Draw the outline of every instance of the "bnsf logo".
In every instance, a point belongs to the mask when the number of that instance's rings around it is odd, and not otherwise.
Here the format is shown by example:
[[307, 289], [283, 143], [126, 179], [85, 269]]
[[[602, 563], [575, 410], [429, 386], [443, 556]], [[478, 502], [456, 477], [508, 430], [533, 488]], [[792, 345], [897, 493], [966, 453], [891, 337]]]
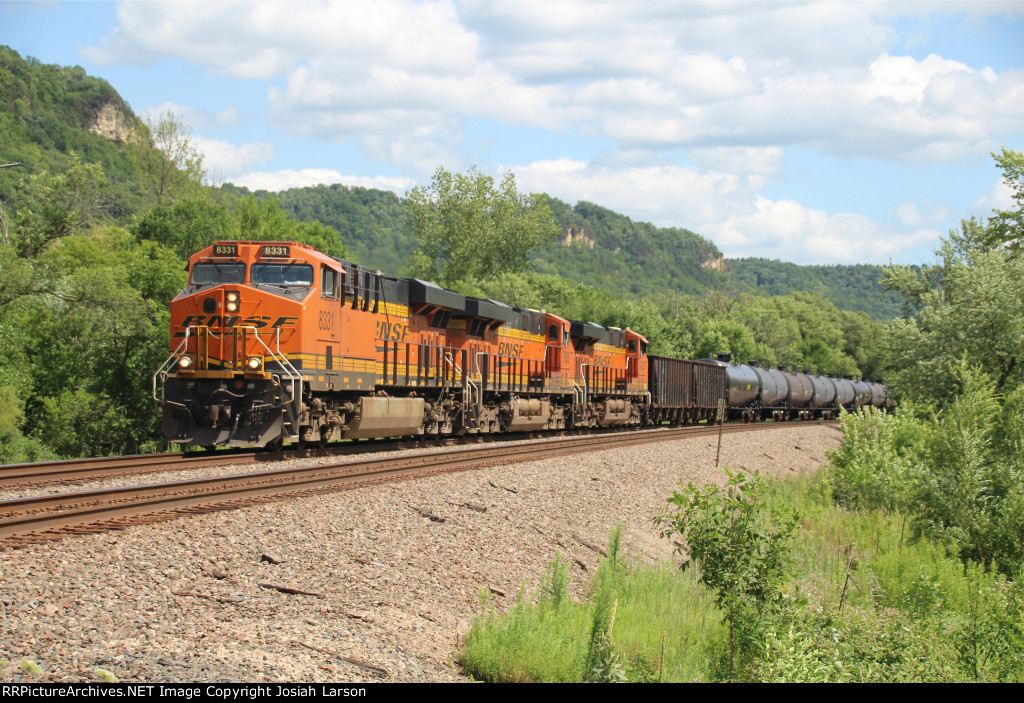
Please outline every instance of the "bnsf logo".
[[406, 323], [393, 323], [381, 320], [376, 321], [376, 339], [386, 341], [404, 341], [408, 334], [410, 326]]
[[[261, 328], [269, 328], [273, 329], [294, 326], [298, 321], [299, 317], [280, 317], [271, 323], [271, 316], [251, 316], [243, 319], [239, 316], [222, 315], [213, 315], [208, 317], [204, 315], [188, 315], [180, 325], [184, 327], [204, 325], [208, 327], [219, 326], [229, 328], [239, 325]], [[175, 337], [183, 337], [185, 332], [176, 332]]]
[[500, 342], [498, 346], [498, 353], [500, 356], [521, 357], [524, 350], [524, 345], [520, 343]]

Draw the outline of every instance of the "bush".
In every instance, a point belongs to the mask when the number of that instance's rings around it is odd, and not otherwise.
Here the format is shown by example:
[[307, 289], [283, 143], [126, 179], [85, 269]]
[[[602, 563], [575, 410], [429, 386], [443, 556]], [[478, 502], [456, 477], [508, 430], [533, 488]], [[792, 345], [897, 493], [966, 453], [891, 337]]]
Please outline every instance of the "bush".
[[654, 522], [664, 526], [662, 536], [677, 534], [685, 540], [691, 562], [700, 568], [700, 581], [713, 592], [716, 604], [724, 613], [729, 627], [730, 648], [729, 669], [733, 677], [737, 672], [737, 655], [746, 660], [759, 642], [759, 635], [766, 619], [776, 613], [781, 603], [787, 574], [788, 549], [797, 521], [796, 514], [781, 507], [768, 505], [763, 498], [764, 487], [759, 476], [749, 477], [741, 473], [734, 474], [726, 470], [727, 480], [724, 489], [714, 485], [698, 487], [690, 482], [683, 493], [677, 492], [667, 500], [676, 506], [676, 512], [657, 516]]
[[922, 470], [921, 458], [929, 432], [929, 426], [915, 416], [912, 408], [905, 404], [892, 415], [873, 407], [865, 407], [852, 414], [842, 413], [841, 423], [844, 439], [839, 448], [827, 452], [832, 466], [833, 495], [837, 503], [849, 508], [862, 508], [904, 512], [910, 507], [918, 478]]

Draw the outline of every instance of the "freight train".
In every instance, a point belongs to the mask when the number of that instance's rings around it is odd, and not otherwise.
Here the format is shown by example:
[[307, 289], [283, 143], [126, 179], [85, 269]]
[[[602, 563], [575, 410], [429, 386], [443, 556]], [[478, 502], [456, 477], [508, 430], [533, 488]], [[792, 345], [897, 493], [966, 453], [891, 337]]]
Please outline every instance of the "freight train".
[[163, 405], [162, 433], [173, 443], [205, 446], [252, 446], [278, 449], [285, 443], [323, 445], [331, 439], [472, 434], [626, 425], [679, 424], [713, 421], [720, 410], [730, 418], [750, 421], [828, 418], [863, 405], [888, 406], [890, 402], [882, 385], [712, 360], [692, 361], [647, 354], [648, 340], [635, 331], [570, 320], [548, 312], [517, 308], [494, 300], [469, 297], [419, 279], [392, 277], [295, 242], [220, 241], [190, 256], [187, 287], [171, 302], [171, 354], [153, 377], [153, 398]]

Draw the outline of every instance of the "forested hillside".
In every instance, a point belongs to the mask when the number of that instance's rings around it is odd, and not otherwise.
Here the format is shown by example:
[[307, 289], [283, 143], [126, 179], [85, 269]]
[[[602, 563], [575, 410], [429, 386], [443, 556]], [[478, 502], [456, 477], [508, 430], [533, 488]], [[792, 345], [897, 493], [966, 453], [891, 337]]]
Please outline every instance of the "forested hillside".
[[[702, 264], [720, 265], [721, 255], [711, 242], [690, 231], [676, 228], [658, 228], [648, 223], [633, 222], [630, 218], [589, 202], [580, 202], [573, 206], [550, 196], [547, 201], [561, 233], [556, 243], [538, 250], [532, 258], [536, 271], [544, 273], [553, 273], [598, 289], [638, 296], [677, 290], [684, 294], [701, 294], [711, 288], [735, 286], [728, 274]], [[391, 192], [336, 184], [289, 189], [275, 195], [266, 191], [252, 193], [257, 199], [264, 200], [276, 197], [282, 208], [297, 220], [305, 222], [319, 221], [337, 230], [353, 255], [363, 263], [394, 274], [403, 272], [408, 256], [419, 244], [413, 233], [401, 198]], [[249, 190], [226, 183], [221, 190], [234, 196], [250, 195]]]
[[721, 265], [721, 255], [713, 243], [688, 230], [677, 228], [659, 228], [649, 223], [635, 222], [625, 216], [592, 203], [581, 201], [573, 207], [559, 200], [551, 198], [549, 204], [563, 234], [558, 246], [542, 250], [534, 259], [537, 271], [558, 274], [600, 289], [637, 296], [676, 291], [685, 294], [701, 294], [710, 289], [729, 285], [729, 276], [712, 267]]
[[57, 169], [66, 164], [72, 152], [86, 162], [100, 164], [109, 183], [104, 191], [103, 215], [114, 218], [124, 217], [144, 206], [147, 186], [144, 162], [141, 152], [127, 148], [141, 124], [111, 85], [102, 79], [88, 76], [81, 67], [62, 67], [43, 64], [35, 59], [24, 59], [8, 47], [0, 46], [0, 163], [20, 162], [23, 166], [0, 169], [0, 203], [13, 207], [21, 194], [17, 185], [24, 175]]
[[903, 312], [903, 298], [896, 291], [887, 291], [883, 286], [884, 267], [864, 264], [852, 265], [814, 265], [802, 266], [787, 262], [757, 258], [727, 259], [729, 268], [738, 280], [759, 294], [772, 296], [788, 294], [795, 291], [804, 291], [818, 294], [842, 309], [867, 313], [873, 320], [884, 320], [896, 318]]
[[[713, 289], [737, 292], [747, 290], [762, 295], [785, 295], [798, 291], [814, 292], [844, 310], [868, 313], [875, 320], [891, 319], [902, 313], [898, 295], [882, 289], [882, 267], [871, 265], [835, 266], [806, 266], [764, 259], [724, 259], [714, 244], [694, 232], [680, 228], [659, 228], [582, 200], [574, 206], [550, 196], [547, 201], [561, 233], [554, 245], [539, 249], [532, 258], [536, 272], [555, 274], [599, 290], [638, 297], [663, 294], [702, 295]], [[220, 190], [233, 196], [253, 195], [262, 201], [276, 197], [283, 210], [299, 221], [324, 223], [338, 231], [354, 257], [364, 263], [392, 274], [402, 273], [409, 255], [419, 244], [410, 227], [403, 200], [392, 192], [337, 184], [288, 189], [276, 195], [225, 184]]]

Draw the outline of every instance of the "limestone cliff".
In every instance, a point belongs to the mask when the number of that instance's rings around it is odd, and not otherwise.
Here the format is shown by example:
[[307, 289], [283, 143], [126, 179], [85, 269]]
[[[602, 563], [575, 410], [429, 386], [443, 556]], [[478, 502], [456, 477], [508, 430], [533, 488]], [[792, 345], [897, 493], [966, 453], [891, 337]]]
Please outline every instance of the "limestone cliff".
[[100, 108], [89, 130], [109, 140], [119, 144], [129, 141], [134, 133], [134, 127], [124, 115], [119, 108], [112, 103], [107, 103]]

